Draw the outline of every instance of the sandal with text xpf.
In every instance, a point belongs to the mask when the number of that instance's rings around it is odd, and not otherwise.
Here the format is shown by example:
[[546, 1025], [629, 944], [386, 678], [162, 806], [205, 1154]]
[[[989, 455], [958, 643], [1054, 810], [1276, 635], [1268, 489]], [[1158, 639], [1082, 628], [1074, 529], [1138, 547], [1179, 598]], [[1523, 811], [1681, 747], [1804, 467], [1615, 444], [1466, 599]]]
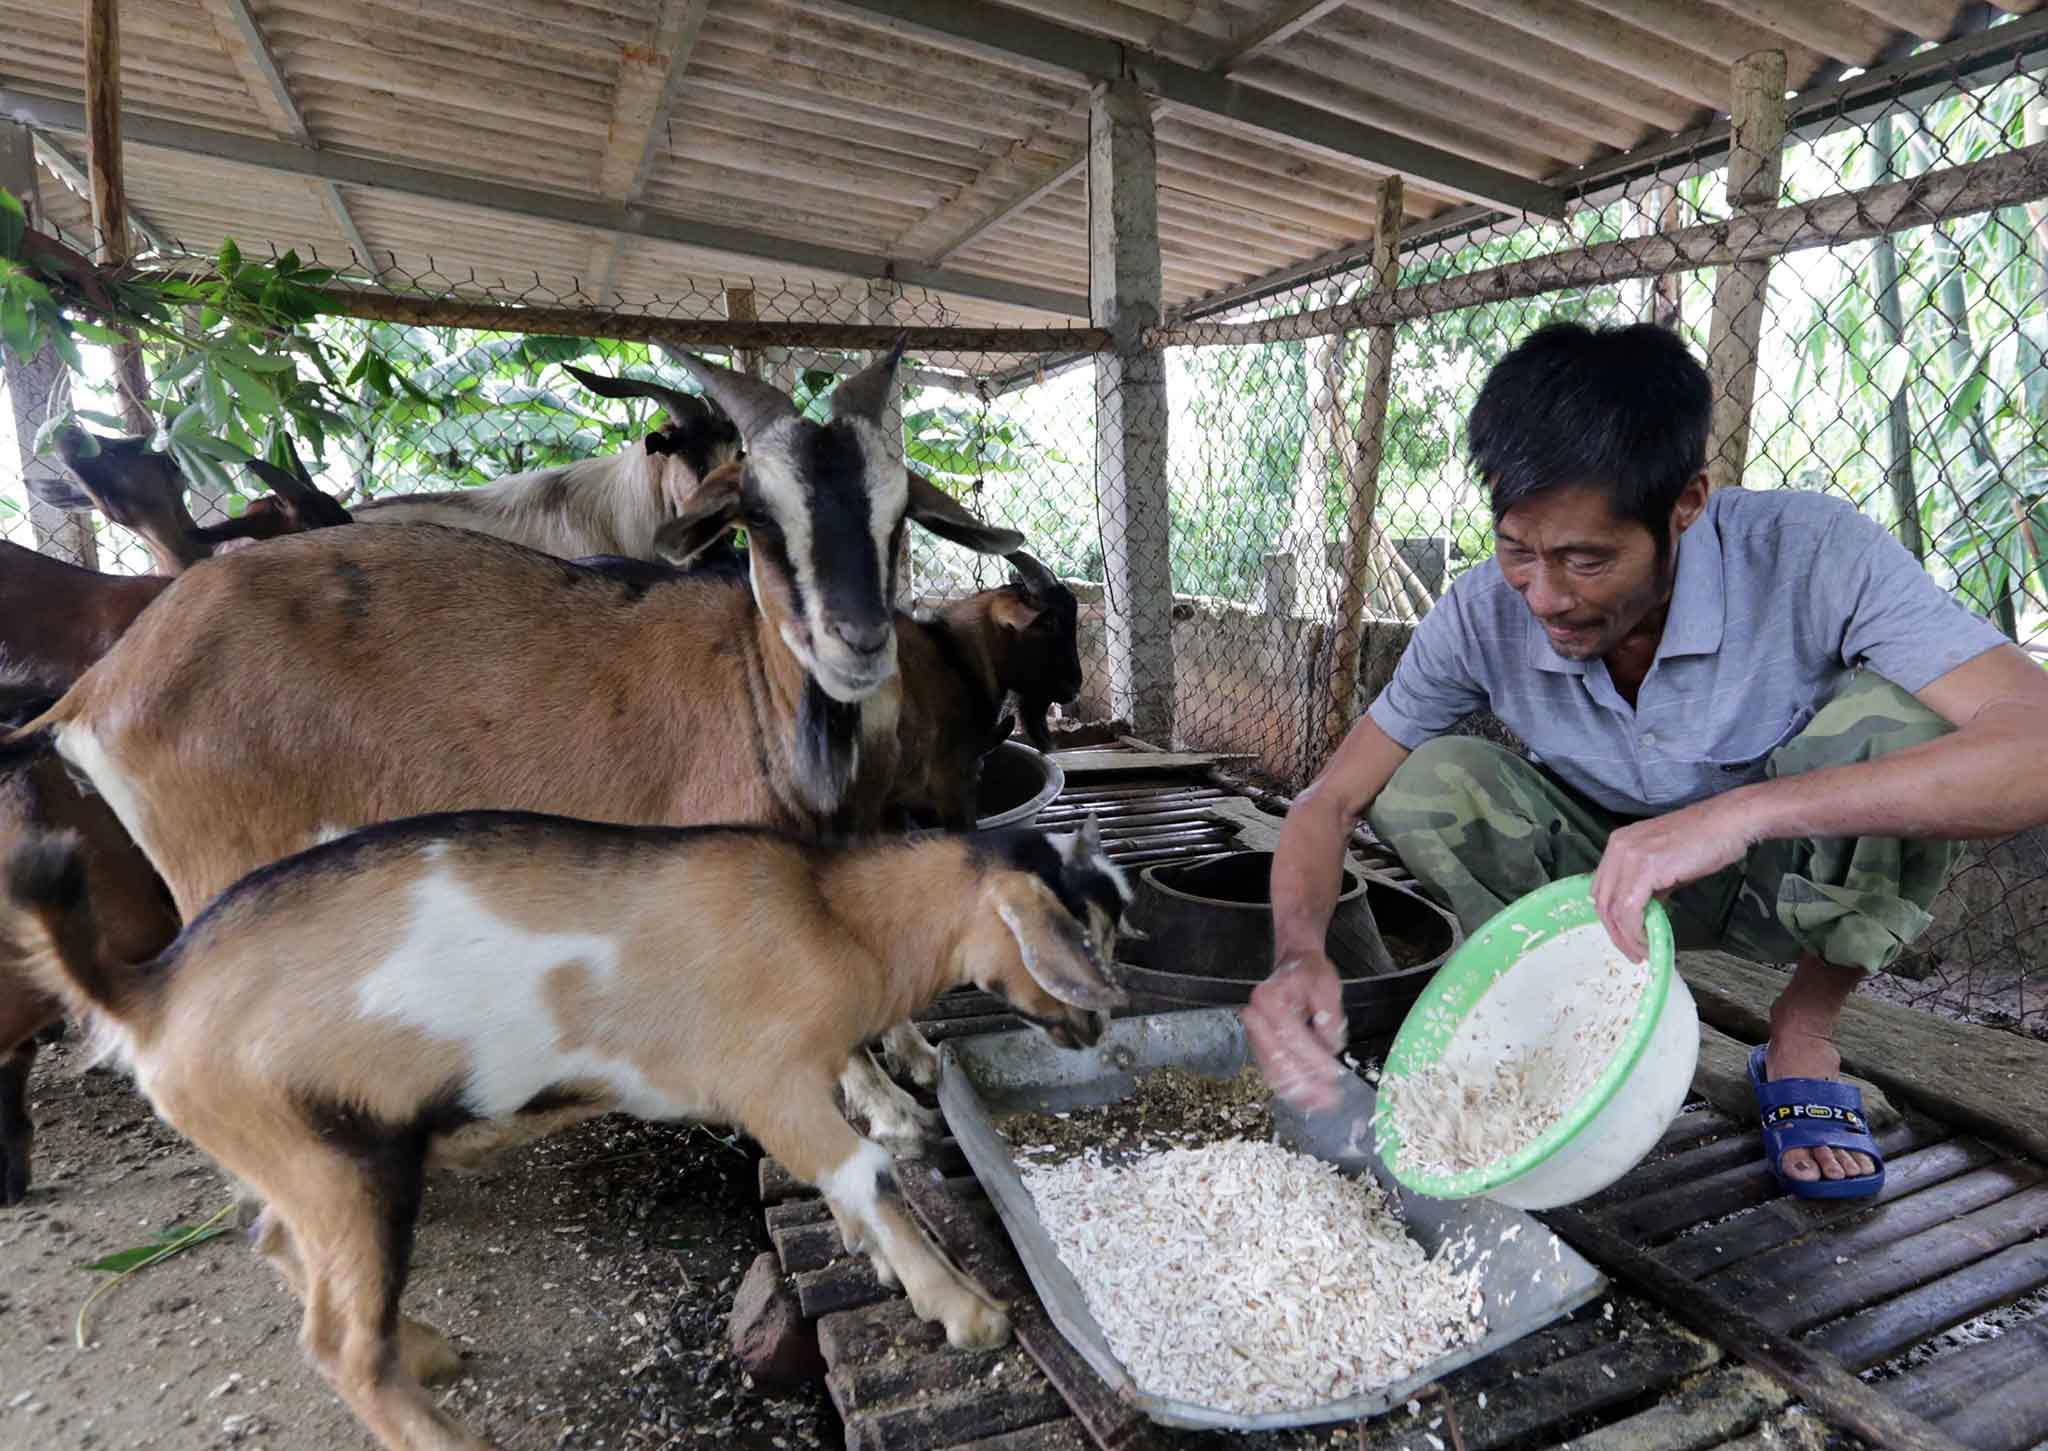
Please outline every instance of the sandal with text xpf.
[[[1861, 1091], [1852, 1085], [1831, 1080], [1796, 1077], [1767, 1081], [1766, 1048], [1759, 1045], [1750, 1053], [1748, 1072], [1760, 1112], [1767, 1163], [1780, 1186], [1795, 1197], [1806, 1199], [1843, 1199], [1869, 1197], [1881, 1191], [1885, 1181], [1884, 1158], [1867, 1124]], [[1782, 1157], [1787, 1150], [1823, 1148], [1866, 1154], [1877, 1166], [1872, 1173], [1841, 1179], [1797, 1179], [1782, 1171]]]

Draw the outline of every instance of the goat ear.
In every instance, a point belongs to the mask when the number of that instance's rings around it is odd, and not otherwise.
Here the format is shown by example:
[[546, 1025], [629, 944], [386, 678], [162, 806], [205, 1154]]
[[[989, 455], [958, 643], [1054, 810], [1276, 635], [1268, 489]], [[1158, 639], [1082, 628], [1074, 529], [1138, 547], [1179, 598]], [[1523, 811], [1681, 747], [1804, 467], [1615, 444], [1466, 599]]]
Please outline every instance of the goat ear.
[[1014, 940], [1027, 971], [1040, 988], [1066, 1005], [1103, 1012], [1124, 1004], [1127, 998], [1091, 963], [1087, 932], [1060, 904], [1047, 887], [1034, 877], [1015, 872], [995, 887], [996, 911]]
[[1001, 628], [1017, 633], [1027, 630], [1039, 617], [1042, 612], [1024, 599], [1008, 590], [998, 591], [992, 598], [989, 609], [990, 616]]
[[52, 471], [39, 471], [25, 479], [26, 490], [37, 501], [66, 512], [89, 512], [98, 507], [94, 498], [70, 478]]
[[909, 472], [909, 517], [934, 534], [980, 553], [1007, 554], [1016, 551], [1023, 543], [1023, 535], [1013, 530], [993, 527], [983, 522], [927, 479], [914, 472]]
[[831, 411], [833, 419], [861, 418], [880, 426], [886, 415], [897, 366], [905, 349], [907, 334], [899, 333], [890, 351], [855, 375], [841, 382], [832, 394]]
[[685, 566], [728, 535], [736, 525], [741, 514], [740, 471], [736, 465], [714, 471], [704, 481], [683, 512], [659, 527], [653, 540], [656, 554], [672, 565]]
[[688, 351], [661, 344], [663, 351], [696, 378], [707, 394], [728, 416], [748, 443], [780, 421], [798, 416], [793, 400], [779, 389], [747, 374], [713, 364]]

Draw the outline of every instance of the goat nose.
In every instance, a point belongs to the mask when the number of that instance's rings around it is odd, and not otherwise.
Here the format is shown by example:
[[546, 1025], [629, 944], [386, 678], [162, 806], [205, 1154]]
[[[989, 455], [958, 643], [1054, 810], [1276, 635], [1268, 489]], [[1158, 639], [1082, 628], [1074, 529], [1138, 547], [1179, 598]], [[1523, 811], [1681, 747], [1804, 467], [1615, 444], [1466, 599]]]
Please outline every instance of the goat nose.
[[868, 623], [834, 621], [830, 628], [833, 635], [850, 648], [862, 654], [875, 654], [885, 648], [890, 637], [892, 625], [887, 620]]

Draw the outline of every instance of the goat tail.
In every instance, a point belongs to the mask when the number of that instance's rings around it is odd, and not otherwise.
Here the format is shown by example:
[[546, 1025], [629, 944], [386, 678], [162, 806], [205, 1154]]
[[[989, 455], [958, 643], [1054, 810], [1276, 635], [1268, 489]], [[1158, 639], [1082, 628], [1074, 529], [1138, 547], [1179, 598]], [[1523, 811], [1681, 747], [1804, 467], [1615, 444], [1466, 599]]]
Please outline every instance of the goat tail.
[[90, 899], [85, 862], [79, 837], [74, 831], [29, 833], [14, 849], [6, 861], [6, 894], [16, 920], [11, 926], [34, 984], [88, 1014], [123, 1021], [132, 1011], [136, 978], [134, 969], [106, 960], [100, 949], [99, 934]]
[[38, 744], [36, 738], [50, 732], [69, 719], [72, 712], [66, 709], [69, 692], [38, 714], [0, 735], [0, 748], [32, 746]]

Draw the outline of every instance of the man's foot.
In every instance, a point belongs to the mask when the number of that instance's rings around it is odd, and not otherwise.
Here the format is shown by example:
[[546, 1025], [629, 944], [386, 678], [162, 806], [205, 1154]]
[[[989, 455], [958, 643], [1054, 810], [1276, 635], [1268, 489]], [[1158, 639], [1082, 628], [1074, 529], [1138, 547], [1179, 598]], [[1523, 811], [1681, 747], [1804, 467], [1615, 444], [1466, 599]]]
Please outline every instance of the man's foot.
[[[1798, 1077], [1832, 1080], [1840, 1075], [1840, 1054], [1829, 1038], [1799, 1029], [1774, 1029], [1766, 1055], [1769, 1081]], [[1781, 1157], [1780, 1167], [1788, 1177], [1805, 1182], [1846, 1179], [1874, 1173], [1876, 1165], [1869, 1155], [1824, 1147], [1788, 1149]]]
[[[1770, 1010], [1771, 1032], [1767, 1056], [1768, 1081], [1797, 1077], [1833, 1080], [1840, 1076], [1841, 1060], [1832, 1038], [1847, 1001], [1864, 979], [1861, 970], [1833, 965], [1811, 952], [1801, 955], [1788, 984]], [[1779, 1165], [1787, 1177], [1803, 1182], [1846, 1179], [1872, 1173], [1877, 1166], [1868, 1154], [1821, 1147], [1786, 1150]]]

